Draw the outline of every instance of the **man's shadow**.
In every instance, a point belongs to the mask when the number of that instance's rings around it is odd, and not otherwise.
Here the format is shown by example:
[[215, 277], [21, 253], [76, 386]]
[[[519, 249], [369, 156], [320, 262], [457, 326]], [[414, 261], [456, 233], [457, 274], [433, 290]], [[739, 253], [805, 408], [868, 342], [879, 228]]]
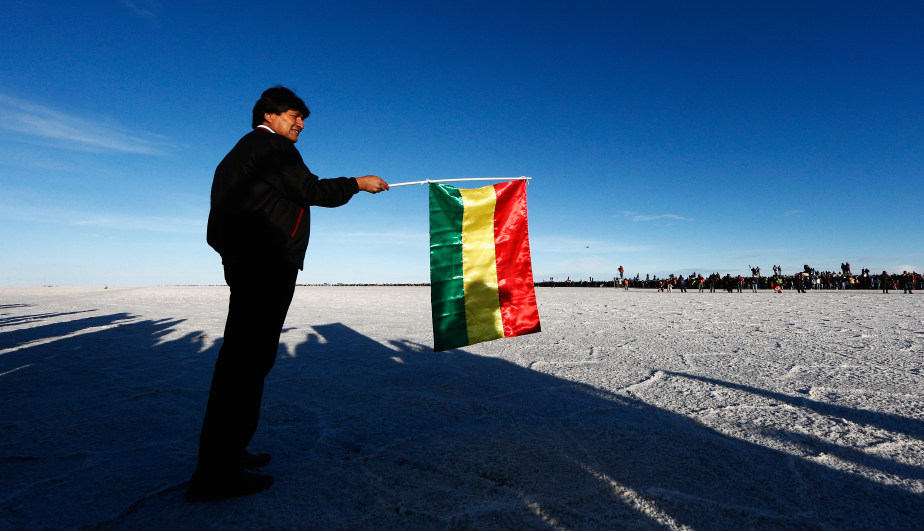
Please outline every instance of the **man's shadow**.
[[[784, 528], [914, 528], [924, 512], [924, 501], [919, 495], [820, 465], [780, 451], [734, 439], [683, 416], [631, 398], [528, 369], [500, 359], [475, 355], [462, 349], [436, 354], [427, 346], [397, 340], [386, 346], [337, 323], [320, 326], [291, 352], [283, 353], [268, 383], [260, 439], [278, 455], [276, 497], [311, 528], [361, 527], [588, 528], [686, 526], [703, 529]], [[920, 478], [920, 467], [886, 469]]]
[[[523, 529], [694, 528], [699, 529], [916, 528], [924, 511], [922, 496], [772, 449], [733, 438], [679, 415], [634, 399], [459, 349], [435, 354], [429, 346], [399, 339], [384, 345], [339, 323], [317, 326], [300, 343], [281, 346], [278, 361], [267, 381], [260, 427], [252, 447], [274, 454], [267, 471], [277, 479], [270, 491], [245, 498], [195, 505], [183, 501], [183, 485], [195, 465], [196, 443], [217, 348], [196, 331], [175, 337], [179, 319], [131, 320], [116, 313], [92, 324], [97, 329], [47, 342], [30, 343], [0, 357], [0, 383], [4, 396], [0, 434], [0, 512], [8, 522], [29, 527], [165, 528], [240, 527], [319, 529], [377, 529], [438, 528]], [[919, 468], [866, 460], [865, 465], [920, 479]], [[901, 427], [901, 419], [889, 418], [886, 428]], [[79, 332], [74, 324], [53, 328]], [[903, 433], [916, 433], [912, 419]], [[554, 351], [535, 354], [554, 358]]]

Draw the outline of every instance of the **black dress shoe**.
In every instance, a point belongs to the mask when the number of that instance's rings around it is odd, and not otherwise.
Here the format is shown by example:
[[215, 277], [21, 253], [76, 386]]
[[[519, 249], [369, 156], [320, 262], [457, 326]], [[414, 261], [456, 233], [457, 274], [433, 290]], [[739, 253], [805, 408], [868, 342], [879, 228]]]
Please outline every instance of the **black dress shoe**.
[[270, 487], [273, 482], [272, 476], [252, 473], [242, 470], [237, 470], [217, 472], [209, 472], [197, 469], [191, 478], [186, 498], [190, 501], [201, 501], [225, 499], [258, 493]]
[[270, 463], [271, 457], [269, 453], [254, 453], [246, 451], [241, 458], [240, 463], [243, 469], [253, 469], [262, 467]]

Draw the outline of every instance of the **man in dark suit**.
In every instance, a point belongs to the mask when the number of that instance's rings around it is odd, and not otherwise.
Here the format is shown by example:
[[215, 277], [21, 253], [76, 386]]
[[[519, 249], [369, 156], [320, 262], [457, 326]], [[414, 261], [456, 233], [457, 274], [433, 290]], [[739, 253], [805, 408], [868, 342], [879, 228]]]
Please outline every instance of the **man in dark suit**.
[[223, 341], [215, 366], [199, 444], [198, 465], [191, 479], [187, 496], [191, 500], [219, 499], [252, 494], [270, 487], [273, 477], [248, 471], [269, 464], [269, 454], [248, 452], [247, 447], [257, 428], [264, 380], [274, 364], [281, 331], [294, 291], [297, 273], [303, 266], [309, 235], [309, 206], [337, 207], [347, 203], [359, 191], [377, 193], [390, 188], [384, 180], [374, 175], [320, 179], [309, 171], [294, 145], [310, 112], [302, 100], [289, 89], [278, 86], [265, 90], [253, 109], [252, 131], [244, 136], [217, 166], [212, 186], [207, 242], [221, 255], [225, 278], [231, 293]]

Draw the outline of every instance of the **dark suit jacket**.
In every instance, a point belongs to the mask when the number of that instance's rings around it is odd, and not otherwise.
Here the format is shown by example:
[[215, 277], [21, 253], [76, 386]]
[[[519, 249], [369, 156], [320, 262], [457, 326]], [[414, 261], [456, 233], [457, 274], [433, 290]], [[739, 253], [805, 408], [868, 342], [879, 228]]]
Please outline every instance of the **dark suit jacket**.
[[284, 260], [302, 269], [310, 232], [310, 206], [336, 207], [347, 203], [359, 190], [355, 178], [340, 177], [331, 179], [320, 179], [309, 171], [293, 143], [283, 136], [261, 129], [254, 129], [240, 140], [217, 167], [211, 190], [211, 208], [208, 222], [207, 241], [222, 257], [224, 263], [247, 261]]

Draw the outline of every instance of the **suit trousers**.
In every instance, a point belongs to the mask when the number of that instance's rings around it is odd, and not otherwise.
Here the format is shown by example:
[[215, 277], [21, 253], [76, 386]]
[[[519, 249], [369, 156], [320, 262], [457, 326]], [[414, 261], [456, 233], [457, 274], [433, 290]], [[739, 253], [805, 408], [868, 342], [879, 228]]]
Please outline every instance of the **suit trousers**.
[[275, 363], [280, 334], [293, 296], [298, 269], [287, 261], [273, 262], [248, 262], [224, 263], [225, 278], [231, 293], [223, 340], [215, 366], [199, 443], [199, 468], [213, 470], [236, 468], [257, 428], [265, 378]]

